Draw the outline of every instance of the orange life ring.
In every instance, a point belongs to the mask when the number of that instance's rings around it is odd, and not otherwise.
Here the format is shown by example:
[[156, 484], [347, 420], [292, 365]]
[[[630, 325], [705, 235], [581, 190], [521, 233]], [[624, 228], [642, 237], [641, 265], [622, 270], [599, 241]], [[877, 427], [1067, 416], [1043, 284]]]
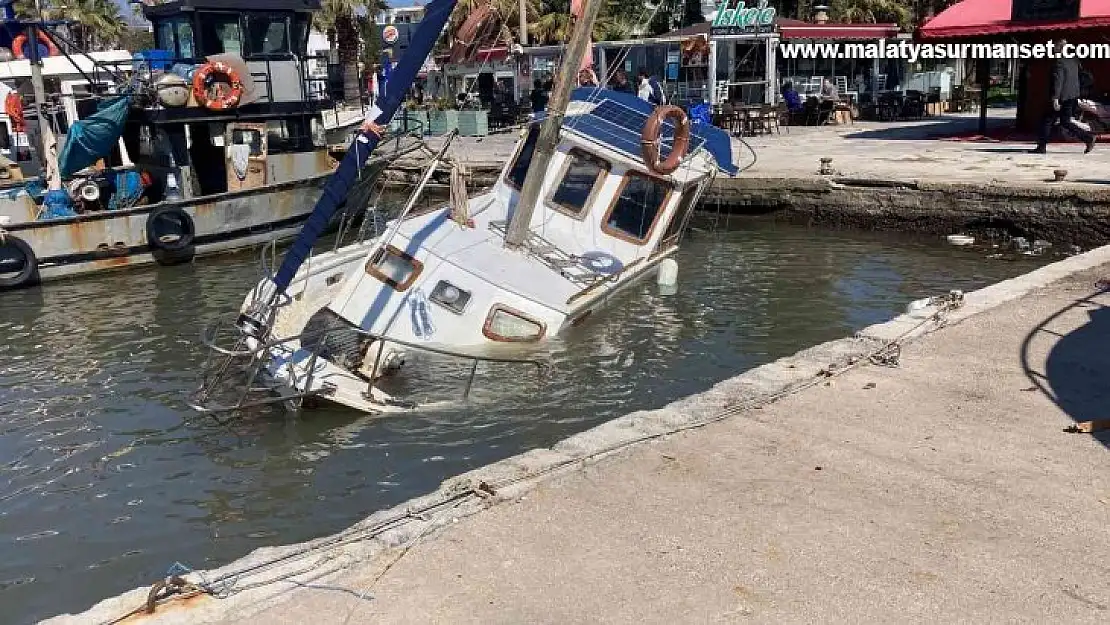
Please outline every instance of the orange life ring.
[[[663, 175], [672, 173], [678, 168], [681, 161], [688, 151], [690, 143], [690, 121], [684, 110], [677, 106], [669, 105], [657, 107], [645, 123], [641, 139], [643, 159], [649, 170]], [[661, 141], [661, 134], [664, 121], [669, 118], [674, 120], [675, 134], [672, 148], [666, 159], [660, 163]]]
[[[193, 79], [193, 94], [198, 103], [212, 111], [221, 111], [236, 107], [241, 100], [243, 93], [243, 85], [239, 74], [227, 64], [222, 62], [207, 63], [197, 70]], [[225, 76], [226, 80], [213, 84], [211, 90], [216, 93], [210, 93], [208, 82], [212, 74]], [[222, 85], [226, 82], [230, 86], [226, 88], [218, 85]]]
[[[21, 33], [14, 38], [12, 44], [12, 51], [16, 59], [26, 59], [23, 49], [28, 40], [26, 33]], [[43, 31], [39, 30], [37, 33], [37, 40], [48, 48], [48, 56], [56, 56], [61, 53], [59, 49]]]
[[470, 13], [454, 34], [450, 54], [449, 63], [460, 63], [466, 60], [470, 56], [472, 48], [479, 42], [479, 32], [493, 16], [493, 12], [488, 2], [480, 5]]

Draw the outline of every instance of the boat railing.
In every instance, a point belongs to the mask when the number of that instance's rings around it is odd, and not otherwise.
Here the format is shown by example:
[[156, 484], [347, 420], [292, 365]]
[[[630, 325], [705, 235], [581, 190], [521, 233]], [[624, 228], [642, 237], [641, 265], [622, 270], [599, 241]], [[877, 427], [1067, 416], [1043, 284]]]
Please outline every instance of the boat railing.
[[[313, 62], [327, 57], [313, 56], [291, 56], [287, 58], [244, 58], [242, 63], [253, 66], [248, 76], [255, 85], [257, 98], [252, 104], [283, 104], [296, 105], [297, 112], [313, 113], [336, 106], [329, 89], [329, 78], [318, 76], [313, 71]], [[132, 66], [132, 86], [144, 82], [150, 85], [162, 75], [175, 73], [174, 68], [199, 68], [207, 61], [203, 58], [164, 56], [136, 59]], [[298, 65], [299, 87], [296, 98], [280, 101], [275, 94], [275, 64], [294, 62]], [[180, 75], [187, 80], [188, 73], [183, 71]], [[97, 61], [97, 68], [103, 63]]]
[[[471, 366], [461, 398], [469, 398], [477, 373], [477, 365], [482, 362], [534, 366], [539, 375], [547, 374], [553, 367], [548, 359], [528, 356], [473, 353], [402, 340], [352, 326], [334, 326], [278, 338], [271, 337], [257, 319], [246, 313], [221, 317], [201, 331], [201, 342], [208, 350], [208, 356], [201, 370], [201, 385], [188, 399], [189, 406], [201, 414], [231, 413], [259, 407], [290, 402], [293, 409], [300, 409], [304, 400], [313, 397], [328, 397], [336, 387], [325, 384], [314, 390], [313, 385], [320, 357], [317, 347], [325, 344], [328, 337], [341, 333], [348, 337], [353, 333], [366, 341], [366, 351], [377, 348], [372, 371], [376, 376], [387, 344], [467, 361]], [[267, 371], [276, 353], [291, 354], [302, 349], [308, 354], [306, 363], [300, 365], [292, 357], [282, 366], [287, 382], [277, 384], [265, 380], [273, 374]], [[370, 380], [363, 399], [383, 406], [415, 408], [416, 404], [405, 401], [391, 400], [384, 403], [374, 399], [370, 391], [375, 383]], [[224, 390], [237, 395], [232, 403], [221, 403], [213, 399]], [[230, 347], [221, 344], [226, 337], [234, 339]], [[273, 307], [267, 316], [272, 320], [278, 307]]]

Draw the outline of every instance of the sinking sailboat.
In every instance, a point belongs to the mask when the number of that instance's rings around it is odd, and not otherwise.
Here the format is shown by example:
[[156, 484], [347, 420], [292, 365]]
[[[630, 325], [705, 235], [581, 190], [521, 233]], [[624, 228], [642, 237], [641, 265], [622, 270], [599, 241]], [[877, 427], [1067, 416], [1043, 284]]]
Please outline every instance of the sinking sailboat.
[[[233, 326], [234, 347], [216, 346], [217, 328], [208, 337], [223, 356], [191, 403], [200, 411], [221, 411], [262, 403], [316, 397], [370, 413], [406, 410], [414, 406], [407, 398], [390, 396], [378, 385], [382, 377], [401, 371], [409, 351], [429, 351], [471, 360], [530, 361], [528, 354], [506, 355], [507, 346], [534, 346], [600, 312], [616, 294], [656, 272], [661, 262], [676, 252], [688, 220], [700, 197], [718, 174], [736, 175], [729, 136], [710, 125], [693, 125], [679, 107], [655, 107], [631, 95], [591, 87], [574, 90], [565, 82], [563, 94], [556, 90], [548, 115], [529, 124], [493, 188], [463, 201], [458, 198], [422, 211], [412, 210], [443, 151], [429, 165], [424, 180], [384, 233], [308, 259], [313, 233], [307, 229], [276, 274], [261, 281], [246, 298]], [[216, 400], [233, 369], [249, 374], [245, 389], [231, 403]], [[439, 0], [428, 5], [428, 14], [453, 4], [454, 0]], [[577, 68], [573, 45], [564, 65]], [[375, 121], [383, 125], [393, 112], [387, 109]], [[264, 389], [268, 397], [249, 397], [250, 390]], [[373, 133], [361, 139], [372, 145]]]

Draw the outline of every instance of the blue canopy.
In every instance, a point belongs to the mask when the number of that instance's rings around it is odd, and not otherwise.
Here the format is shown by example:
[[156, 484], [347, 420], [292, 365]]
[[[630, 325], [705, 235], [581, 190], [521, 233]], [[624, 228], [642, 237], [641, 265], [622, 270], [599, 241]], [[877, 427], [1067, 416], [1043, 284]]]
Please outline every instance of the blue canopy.
[[[570, 98], [572, 102], [588, 102], [596, 105], [590, 113], [567, 115], [562, 125], [636, 159], [641, 158], [641, 136], [646, 122], [656, 107], [632, 94], [593, 87], [583, 87], [575, 90]], [[733, 162], [730, 136], [718, 128], [705, 124], [692, 124], [690, 151], [703, 148], [714, 158], [720, 170], [730, 175], [735, 175], [740, 171]], [[670, 151], [673, 143], [675, 130], [674, 124], [668, 121], [663, 124], [661, 135], [661, 156], [665, 157]]]
[[77, 121], [70, 127], [64, 144], [59, 155], [59, 171], [63, 179], [95, 163], [99, 159], [109, 155], [121, 137], [128, 117], [131, 100], [131, 96], [121, 96], [113, 99], [102, 101], [97, 112], [85, 119]]

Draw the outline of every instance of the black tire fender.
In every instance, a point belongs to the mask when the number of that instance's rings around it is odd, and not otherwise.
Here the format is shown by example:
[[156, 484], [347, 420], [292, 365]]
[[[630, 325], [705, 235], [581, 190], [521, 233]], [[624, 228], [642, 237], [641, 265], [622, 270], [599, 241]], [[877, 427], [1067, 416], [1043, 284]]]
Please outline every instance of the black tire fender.
[[[146, 225], [146, 232], [148, 243], [152, 250], [160, 250], [168, 252], [175, 252], [187, 249], [192, 245], [195, 237], [196, 230], [194, 221], [186, 211], [177, 207], [164, 207], [153, 210], [148, 217]], [[164, 224], [170, 226], [171, 232], [164, 230]]]
[[[34, 282], [38, 274], [38, 260], [30, 246], [24, 240], [9, 234], [0, 234], [0, 250], [13, 250], [23, 257], [23, 265], [19, 272], [14, 275], [8, 276], [0, 274], [0, 289], [12, 289], [27, 286]], [[10, 258], [8, 254], [0, 254], [0, 259]]]

